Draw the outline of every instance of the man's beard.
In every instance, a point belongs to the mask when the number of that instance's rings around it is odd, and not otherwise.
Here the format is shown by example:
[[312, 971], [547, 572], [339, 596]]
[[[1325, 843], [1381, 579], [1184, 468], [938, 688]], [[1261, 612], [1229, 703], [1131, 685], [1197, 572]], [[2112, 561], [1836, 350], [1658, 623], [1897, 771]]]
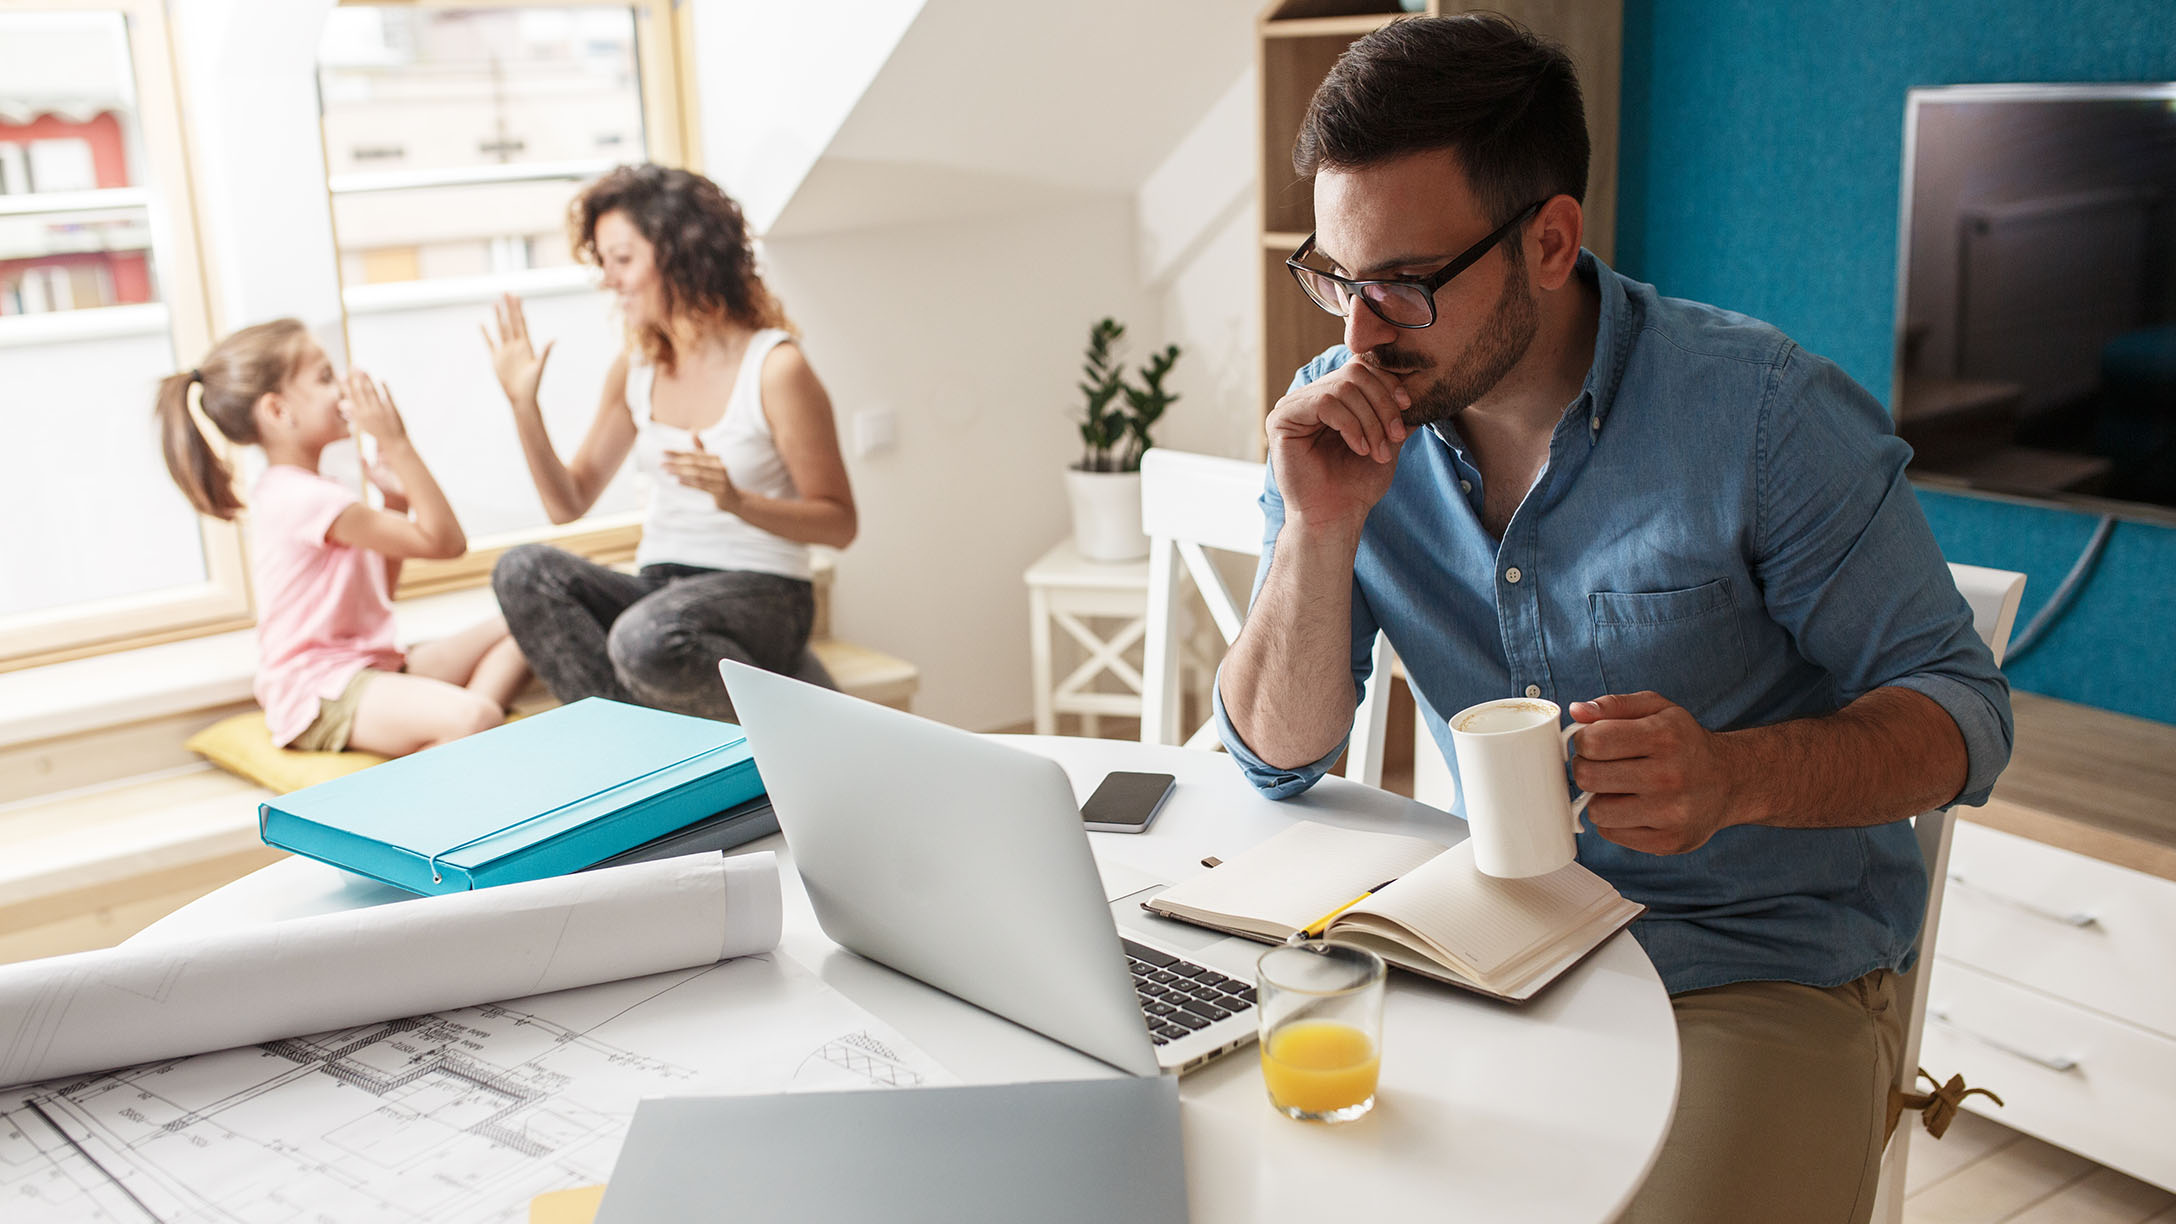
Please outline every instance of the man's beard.
[[[1452, 419], [1489, 392], [1524, 358], [1538, 330], [1538, 306], [1514, 264], [1487, 322], [1454, 367], [1417, 392], [1407, 383], [1412, 402], [1401, 414], [1407, 427], [1418, 427]], [[1371, 350], [1366, 356], [1370, 364], [1396, 375], [1433, 369], [1433, 360], [1421, 354], [1390, 345]]]

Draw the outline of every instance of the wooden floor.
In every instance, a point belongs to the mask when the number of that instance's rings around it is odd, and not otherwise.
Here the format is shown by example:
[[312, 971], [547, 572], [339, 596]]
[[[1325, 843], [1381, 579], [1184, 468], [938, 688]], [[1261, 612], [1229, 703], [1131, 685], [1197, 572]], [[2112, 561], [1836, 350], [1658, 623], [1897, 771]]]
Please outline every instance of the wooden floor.
[[2176, 1195], [1973, 1114], [1961, 1113], [1940, 1142], [1917, 1128], [1907, 1170], [1906, 1224], [2176, 1224]]

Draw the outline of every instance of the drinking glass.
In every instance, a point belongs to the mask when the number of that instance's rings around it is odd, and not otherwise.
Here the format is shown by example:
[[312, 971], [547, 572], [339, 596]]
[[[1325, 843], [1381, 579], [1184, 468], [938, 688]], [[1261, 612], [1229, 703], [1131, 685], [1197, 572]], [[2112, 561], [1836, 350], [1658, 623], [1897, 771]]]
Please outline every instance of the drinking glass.
[[1374, 1105], [1379, 1073], [1385, 964], [1377, 954], [1356, 945], [1328, 941], [1310, 941], [1273, 947], [1258, 962], [1257, 1008], [1260, 1018], [1260, 1050], [1265, 1084], [1272, 1104], [1287, 1116], [1304, 1121], [1338, 1123], [1363, 1117]]

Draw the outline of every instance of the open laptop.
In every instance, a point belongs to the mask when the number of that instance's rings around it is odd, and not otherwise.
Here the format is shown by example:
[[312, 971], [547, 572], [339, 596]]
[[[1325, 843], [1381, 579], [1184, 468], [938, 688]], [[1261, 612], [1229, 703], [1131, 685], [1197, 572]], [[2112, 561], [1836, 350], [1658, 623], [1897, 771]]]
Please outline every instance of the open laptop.
[[1096, 868], [1068, 777], [1056, 762], [957, 729], [728, 660], [719, 667], [823, 932], [842, 946], [1135, 1075], [1184, 1072], [1255, 1039], [1254, 944], [1160, 920], [1139, 910], [1139, 899], [1162, 885], [1106, 887]]

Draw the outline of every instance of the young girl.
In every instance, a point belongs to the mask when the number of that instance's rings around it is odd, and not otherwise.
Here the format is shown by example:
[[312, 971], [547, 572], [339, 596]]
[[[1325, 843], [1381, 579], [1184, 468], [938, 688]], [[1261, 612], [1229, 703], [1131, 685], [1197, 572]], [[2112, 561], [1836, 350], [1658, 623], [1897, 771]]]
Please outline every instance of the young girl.
[[[192, 388], [201, 388], [202, 413], [233, 443], [261, 445], [269, 464], [250, 492], [249, 542], [258, 613], [260, 667], [254, 688], [277, 746], [330, 751], [353, 748], [395, 757], [496, 726], [528, 674], [519, 649], [499, 616], [459, 634], [402, 652], [395, 644], [390, 595], [404, 558], [455, 558], [466, 550], [466, 539], [449, 504], [409, 439], [391, 398], [359, 370], [343, 381], [299, 320], [284, 319], [243, 329], [215, 346], [198, 369], [170, 376], [160, 385], [157, 407], [168, 468], [188, 499], [203, 513], [231, 521], [242, 509], [229, 468], [213, 450], [188, 410]], [[369, 477], [385, 494], [386, 510], [373, 509], [317, 470], [322, 450], [349, 435], [349, 423], [376, 439], [380, 458]]]

